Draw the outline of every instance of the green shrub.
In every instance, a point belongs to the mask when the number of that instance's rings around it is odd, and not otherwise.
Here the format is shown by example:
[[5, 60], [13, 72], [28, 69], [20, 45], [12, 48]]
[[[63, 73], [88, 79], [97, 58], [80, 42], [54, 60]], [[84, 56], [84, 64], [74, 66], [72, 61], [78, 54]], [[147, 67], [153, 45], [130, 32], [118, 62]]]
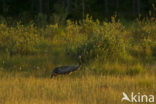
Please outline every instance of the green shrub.
[[131, 67], [128, 68], [126, 72], [128, 75], [136, 75], [142, 72], [143, 72], [144, 68], [139, 64], [138, 64], [136, 65], [135, 65]]
[[32, 53], [36, 51], [37, 47], [36, 46], [35, 48], [36, 44], [38, 44], [40, 39], [36, 28], [33, 25], [25, 26], [19, 24], [18, 23], [16, 27], [7, 27], [6, 25], [2, 24], [0, 24], [0, 45], [1, 51], [9, 52], [11, 54], [19, 54], [23, 55], [24, 54], [28, 54]]
[[156, 44], [156, 34], [155, 36], [156, 30], [156, 23], [154, 20], [153, 22], [149, 21], [139, 21], [137, 24], [137, 28], [133, 29], [132, 34], [131, 32], [132, 36], [132, 39], [131, 37], [130, 44], [132, 45], [131, 50], [132, 51], [130, 51], [132, 55], [142, 58], [149, 59], [151, 59], [151, 57], [156, 56], [155, 52]]
[[100, 58], [102, 61], [107, 60], [115, 60], [120, 59], [120, 58], [125, 56], [126, 54], [125, 46], [126, 44], [123, 38], [126, 31], [124, 26], [119, 22], [112, 21], [112, 23], [109, 23], [105, 22], [101, 25], [97, 19], [97, 21], [93, 21], [92, 18], [87, 17], [86, 20], [83, 21], [83, 23], [79, 23], [82, 25], [73, 24], [75, 23], [70, 22], [66, 28], [66, 31], [67, 35], [65, 38], [69, 44], [68, 46], [69, 46], [67, 50], [73, 56], [77, 56], [81, 54], [82, 55], [84, 59], [83, 60], [87, 61], [91, 59]]

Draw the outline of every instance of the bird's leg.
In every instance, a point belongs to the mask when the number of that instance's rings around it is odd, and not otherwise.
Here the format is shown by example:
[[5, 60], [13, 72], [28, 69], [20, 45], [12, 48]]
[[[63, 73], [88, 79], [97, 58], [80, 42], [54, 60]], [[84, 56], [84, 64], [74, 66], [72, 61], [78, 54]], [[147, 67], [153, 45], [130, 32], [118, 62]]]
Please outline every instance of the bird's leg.
[[57, 75], [54, 73], [53, 73], [50, 78], [52, 78]]
[[68, 74], [71, 75], [73, 73], [71, 72]]

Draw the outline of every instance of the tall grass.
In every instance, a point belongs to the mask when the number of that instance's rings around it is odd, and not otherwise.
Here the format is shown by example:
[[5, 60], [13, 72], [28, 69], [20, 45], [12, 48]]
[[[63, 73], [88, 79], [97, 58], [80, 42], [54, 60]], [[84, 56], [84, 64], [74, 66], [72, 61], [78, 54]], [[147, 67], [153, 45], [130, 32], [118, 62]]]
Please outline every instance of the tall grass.
[[[50, 103], [57, 104], [86, 104], [90, 103], [95, 104], [108, 104], [112, 103], [121, 104], [122, 93], [123, 91], [129, 94], [133, 91], [136, 95], [139, 91], [142, 94], [151, 94], [156, 95], [155, 90], [156, 86], [155, 81], [155, 76], [146, 74], [147, 75], [142, 76], [142, 75], [134, 77], [124, 76], [126, 77], [108, 76], [99, 76], [89, 75], [79, 77], [67, 76], [63, 76], [57, 77], [53, 79], [45, 78], [36, 78], [32, 76], [26, 77], [22, 77], [18, 75], [20, 74], [15, 73], [17, 74], [13, 77], [12, 75], [8, 74], [4, 77], [0, 79], [0, 87], [1, 85], [0, 92], [0, 103], [3, 104], [46, 104], [52, 104]], [[5, 73], [0, 73], [3, 74]]]

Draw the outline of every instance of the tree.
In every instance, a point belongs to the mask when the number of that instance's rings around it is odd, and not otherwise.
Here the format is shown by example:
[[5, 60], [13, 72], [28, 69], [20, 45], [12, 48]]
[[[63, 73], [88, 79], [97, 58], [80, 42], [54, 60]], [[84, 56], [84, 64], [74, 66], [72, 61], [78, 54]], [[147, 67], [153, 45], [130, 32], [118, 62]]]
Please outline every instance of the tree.
[[104, 0], [104, 7], [105, 15], [108, 15], [108, 0]]
[[66, 12], [69, 13], [70, 13], [70, 0], [67, 0], [67, 4], [66, 2], [67, 5], [66, 8]]
[[39, 13], [43, 13], [42, 8], [42, 0], [39, 0]]
[[82, 11], [83, 21], [85, 18], [85, 2], [86, 1], [82, 0]]
[[140, 8], [141, 4], [140, 6], [140, 0], [137, 0], [137, 14], [141, 13], [140, 12]]
[[118, 11], [119, 7], [119, 0], [116, 0], [116, 11]]

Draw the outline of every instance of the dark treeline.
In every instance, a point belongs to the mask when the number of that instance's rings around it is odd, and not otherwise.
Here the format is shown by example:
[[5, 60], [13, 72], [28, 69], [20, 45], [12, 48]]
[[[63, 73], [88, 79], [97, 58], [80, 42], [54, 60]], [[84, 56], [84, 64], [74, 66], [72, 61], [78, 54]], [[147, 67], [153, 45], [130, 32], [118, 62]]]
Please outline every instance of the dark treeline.
[[120, 17], [123, 17], [129, 19], [136, 17], [140, 14], [143, 16], [146, 16], [150, 10], [154, 10], [152, 6], [152, 4], [156, 4], [156, 0], [0, 0], [0, 16], [3, 17], [9, 17], [19, 19], [25, 18], [30, 20], [35, 18], [39, 14], [41, 14], [45, 16], [46, 20], [51, 20], [60, 21], [60, 19], [73, 19], [75, 20], [85, 18], [86, 14], [92, 15], [94, 19], [95, 18], [103, 19], [107, 17], [112, 16], [116, 11]]

